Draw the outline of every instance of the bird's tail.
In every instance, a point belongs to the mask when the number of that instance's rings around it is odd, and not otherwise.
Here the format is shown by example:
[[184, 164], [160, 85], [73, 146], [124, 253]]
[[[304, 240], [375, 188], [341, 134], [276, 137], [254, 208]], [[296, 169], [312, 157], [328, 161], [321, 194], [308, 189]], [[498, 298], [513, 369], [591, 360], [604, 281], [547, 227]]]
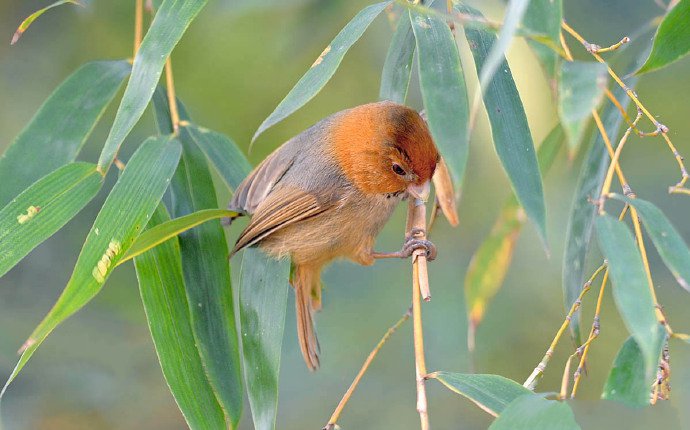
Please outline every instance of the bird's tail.
[[313, 371], [317, 370], [319, 366], [319, 359], [320, 349], [314, 325], [313, 316], [314, 309], [312, 291], [320, 291], [320, 270], [312, 267], [297, 266], [292, 278], [292, 285], [295, 291], [295, 296], [297, 323], [297, 327], [299, 342], [303, 357], [308, 368]]

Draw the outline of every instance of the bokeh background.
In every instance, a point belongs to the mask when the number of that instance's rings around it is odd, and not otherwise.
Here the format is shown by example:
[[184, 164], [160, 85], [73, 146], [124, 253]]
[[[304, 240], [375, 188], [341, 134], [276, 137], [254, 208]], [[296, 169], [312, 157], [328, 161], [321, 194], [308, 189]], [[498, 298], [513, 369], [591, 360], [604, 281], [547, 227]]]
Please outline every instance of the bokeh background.
[[[454, 230], [442, 219], [431, 234], [441, 254], [430, 267], [433, 300], [423, 307], [429, 370], [496, 373], [522, 382], [539, 361], [564, 316], [560, 278], [567, 217], [582, 156], [570, 161], [562, 154], [545, 180], [551, 258], [547, 258], [531, 225], [526, 226], [516, 248], [515, 258], [504, 284], [477, 333], [477, 350], [472, 358], [467, 350], [463, 281], [470, 257], [488, 233], [510, 189], [492, 147], [486, 119], [482, 114], [472, 138], [470, 160], [460, 206], [461, 225]], [[50, 336], [2, 401], [2, 428], [6, 430], [43, 429], [179, 429], [186, 427], [160, 372], [145, 320], [133, 269], [131, 263], [115, 272], [100, 295]], [[245, 1], [211, 0], [186, 34], [172, 56], [177, 90], [197, 123], [230, 135], [246, 151], [251, 135], [339, 30], [368, 1], [340, 0]], [[325, 271], [324, 311], [316, 317], [323, 354], [321, 371], [311, 374], [304, 367], [296, 341], [293, 305], [289, 302], [282, 361], [278, 429], [321, 429], [363, 361], [385, 330], [405, 312], [410, 302], [410, 265], [403, 261], [385, 261], [367, 268], [340, 261]], [[40, 17], [14, 48], [8, 42], [21, 19], [49, 2], [34, 0], [4, 0], [0, 2], [0, 42], [0, 81], [0, 151], [5, 149], [55, 87], [81, 64], [89, 60], [131, 57], [133, 1], [89, 1], [86, 7], [60, 7]], [[104, 191], [82, 213], [0, 280], [0, 380], [5, 381], [17, 360], [16, 351], [51, 306], [66, 284], [85, 236], [105, 196]], [[602, 335], [592, 347], [588, 371], [574, 409], [583, 428], [599, 428], [609, 421], [627, 427], [690, 428], [690, 345], [671, 343], [672, 400], [654, 409], [635, 411], [597, 401], [612, 360], [627, 334], [607, 293], [602, 319]], [[311, 103], [261, 137], [249, 157], [255, 164], [276, 146], [329, 113], [377, 99], [380, 72], [391, 35], [391, 24], [383, 14], [349, 53], [334, 78]], [[411, 324], [406, 325], [387, 343], [345, 411], [339, 424], [346, 429], [417, 428]], [[636, 194], [659, 205], [690, 242], [690, 197], [666, 195], [666, 188], [680, 178], [673, 158], [660, 139], [635, 139], [625, 148], [622, 163]], [[590, 40], [606, 46], [637, 30], [662, 11], [652, 0], [565, 1], [565, 17]], [[690, 61], [686, 60], [644, 77], [637, 90], [649, 109], [670, 127], [672, 138], [682, 153], [690, 155]], [[539, 142], [556, 122], [554, 103], [537, 62], [522, 40], [516, 40], [509, 52], [509, 60], [526, 109], [535, 142]], [[479, 429], [488, 427], [491, 418], [470, 403], [432, 381], [428, 384], [431, 422], [435, 429]], [[650, 255], [657, 291], [675, 331], [690, 332], [690, 295], [678, 287], [653, 250]], [[565, 358], [573, 351], [568, 340], [561, 343], [539, 389], [557, 392]], [[400, 208], [380, 237], [378, 249], [398, 249], [402, 239], [404, 208]], [[95, 161], [114, 115], [114, 104], [94, 132], [80, 158]], [[124, 160], [139, 142], [154, 132], [152, 115], [148, 112], [124, 144]], [[499, 1], [474, 2], [486, 15], [500, 20], [505, 4]], [[460, 36], [463, 65], [473, 77], [474, 65]], [[596, 293], [585, 299], [584, 326], [587, 331]], [[408, 104], [421, 107], [418, 87], [413, 83]], [[240, 428], [253, 428], [247, 409]], [[224, 204], [230, 196], [219, 186], [219, 201]], [[237, 236], [237, 226], [227, 232], [229, 242]], [[592, 268], [600, 258], [595, 251], [591, 257]], [[470, 95], [477, 82], [469, 78]], [[587, 58], [572, 44], [577, 56]]]

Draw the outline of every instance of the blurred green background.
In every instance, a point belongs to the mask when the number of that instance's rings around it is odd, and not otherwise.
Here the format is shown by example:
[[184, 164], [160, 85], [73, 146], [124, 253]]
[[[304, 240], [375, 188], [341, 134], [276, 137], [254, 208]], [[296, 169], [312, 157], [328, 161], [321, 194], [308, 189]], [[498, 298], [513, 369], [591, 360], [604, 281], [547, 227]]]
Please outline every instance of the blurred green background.
[[[460, 207], [461, 226], [454, 230], [442, 219], [431, 234], [441, 255], [429, 268], [433, 300], [423, 306], [428, 370], [496, 373], [522, 382], [538, 363], [564, 316], [560, 283], [562, 252], [568, 213], [581, 159], [568, 161], [562, 153], [545, 181], [551, 258], [547, 258], [531, 225], [525, 227], [503, 289], [492, 304], [477, 334], [477, 350], [471, 358], [466, 347], [466, 318], [462, 283], [471, 255], [488, 233], [510, 189], [491, 145], [487, 121], [482, 114], [472, 138], [471, 154]], [[11, 388], [2, 404], [2, 429], [173, 429], [186, 427], [160, 372], [146, 324], [132, 265], [115, 271], [102, 293], [82, 311], [55, 331]], [[340, 29], [367, 1], [339, 0], [245, 1], [211, 0], [172, 55], [177, 91], [197, 123], [230, 135], [245, 150], [254, 131]], [[317, 429], [323, 426], [363, 361], [385, 330], [405, 312], [411, 300], [409, 261], [385, 261], [367, 268], [340, 261], [325, 271], [324, 311], [316, 317], [322, 350], [322, 369], [312, 374], [304, 367], [296, 340], [293, 305], [290, 301], [283, 349], [278, 429]], [[24, 17], [49, 2], [32, 0], [2, 0], [0, 4], [0, 74], [0, 151], [6, 148], [56, 86], [79, 65], [89, 60], [131, 57], [133, 1], [90, 1], [85, 8], [61, 6], [38, 19], [14, 48], [8, 45], [13, 32]], [[66, 283], [90, 225], [106, 195], [104, 190], [81, 214], [0, 280], [0, 380], [5, 381], [17, 360], [16, 350], [52, 305]], [[690, 346], [671, 342], [672, 400], [654, 409], [635, 411], [596, 402], [614, 356], [627, 334], [608, 294], [603, 312], [601, 336], [592, 347], [588, 370], [574, 411], [583, 428], [599, 428], [609, 421], [632, 429], [667, 423], [667, 428], [690, 428]], [[280, 143], [330, 113], [377, 99], [380, 72], [391, 35], [391, 24], [383, 14], [349, 53], [334, 78], [312, 102], [259, 139], [249, 159], [255, 164]], [[344, 429], [417, 428], [411, 326], [408, 322], [385, 346], [339, 421]], [[660, 139], [635, 139], [625, 149], [622, 164], [636, 194], [659, 205], [690, 242], [690, 197], [666, 195], [666, 188], [680, 178], [675, 162]], [[586, 1], [565, 3], [565, 18], [590, 40], [605, 46], [632, 32], [663, 11], [651, 0]], [[670, 134], [681, 153], [690, 154], [690, 61], [686, 60], [643, 78], [637, 91], [649, 109], [671, 128]], [[539, 66], [523, 40], [516, 40], [509, 52], [509, 60], [527, 112], [535, 142], [539, 142], [556, 122], [555, 108]], [[433, 381], [428, 383], [431, 424], [436, 429], [476, 429], [488, 427], [490, 416]], [[675, 331], [690, 332], [690, 296], [675, 283], [654, 251], [649, 253], [660, 300]], [[543, 391], [558, 391], [565, 357], [573, 351], [567, 338], [560, 346], [539, 388]], [[379, 238], [379, 250], [398, 249], [402, 239], [404, 208], [400, 209]], [[115, 104], [95, 131], [80, 158], [95, 161], [115, 112]], [[125, 142], [122, 158], [126, 160], [138, 143], [154, 132], [152, 116], [149, 112]], [[487, 15], [500, 20], [504, 7], [502, 1], [473, 2]], [[470, 93], [475, 89], [474, 67], [460, 36], [463, 65], [468, 70]], [[595, 293], [585, 298], [584, 328], [589, 329]], [[408, 104], [421, 108], [418, 86], [413, 84]], [[252, 428], [248, 409], [240, 428]], [[228, 241], [234, 241], [240, 226], [228, 230]], [[219, 199], [224, 204], [230, 197], [219, 185]], [[600, 258], [595, 250], [590, 261], [592, 268]], [[571, 45], [579, 58], [586, 59], [575, 43]]]

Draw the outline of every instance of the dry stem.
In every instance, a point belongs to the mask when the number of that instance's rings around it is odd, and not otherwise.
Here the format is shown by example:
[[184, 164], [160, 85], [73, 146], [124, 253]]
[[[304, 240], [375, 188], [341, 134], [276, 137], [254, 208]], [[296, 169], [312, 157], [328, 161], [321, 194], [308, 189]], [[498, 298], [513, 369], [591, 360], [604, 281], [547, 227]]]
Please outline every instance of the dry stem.
[[133, 58], [135, 58], [141, 44], [143, 32], [143, 0], [135, 0], [135, 14], [134, 37], [134, 41]]
[[175, 91], [174, 81], [171, 62], [171, 58], [169, 56], [165, 63], [166, 85], [167, 95], [170, 112], [171, 120], [174, 134], [178, 134], [180, 121], [179, 116]]

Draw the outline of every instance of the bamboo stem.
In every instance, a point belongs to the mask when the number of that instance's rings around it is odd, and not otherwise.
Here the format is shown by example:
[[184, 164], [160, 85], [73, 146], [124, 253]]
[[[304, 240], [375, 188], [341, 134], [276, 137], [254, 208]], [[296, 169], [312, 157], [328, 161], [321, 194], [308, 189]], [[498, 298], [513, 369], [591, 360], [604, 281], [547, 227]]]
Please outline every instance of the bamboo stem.
[[138, 51], [140, 47], [143, 36], [143, 9], [144, 7], [143, 0], [135, 0], [135, 16], [134, 35], [134, 39], [133, 58], [136, 57]]
[[174, 134], [178, 134], [180, 121], [179, 116], [175, 91], [174, 81], [171, 62], [171, 58], [169, 56], [165, 64], [166, 85], [168, 101], [169, 106], [172, 125]]

